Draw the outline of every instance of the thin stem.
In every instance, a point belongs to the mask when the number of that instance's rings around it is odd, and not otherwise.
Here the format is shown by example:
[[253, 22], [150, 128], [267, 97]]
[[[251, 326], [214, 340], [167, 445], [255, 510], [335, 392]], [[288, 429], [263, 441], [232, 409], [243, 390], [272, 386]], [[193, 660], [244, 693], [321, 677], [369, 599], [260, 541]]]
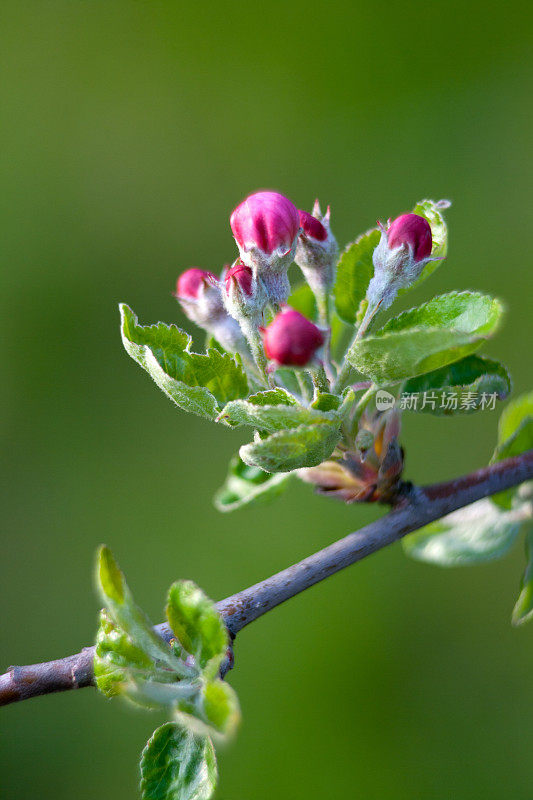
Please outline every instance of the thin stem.
[[[232, 638], [248, 624], [282, 603], [333, 574], [366, 557], [406, 535], [449, 513], [495, 493], [521, 484], [533, 478], [533, 449], [518, 456], [504, 460], [454, 480], [421, 488], [405, 484], [398, 494], [392, 510], [381, 518], [283, 571], [218, 603], [217, 608], [224, 619]], [[53, 692], [93, 686], [93, 670], [94, 648], [90, 647], [77, 654], [55, 661], [21, 667], [11, 667], [0, 679], [0, 706]], [[173, 637], [167, 623], [155, 627], [156, 632], [166, 640]]]

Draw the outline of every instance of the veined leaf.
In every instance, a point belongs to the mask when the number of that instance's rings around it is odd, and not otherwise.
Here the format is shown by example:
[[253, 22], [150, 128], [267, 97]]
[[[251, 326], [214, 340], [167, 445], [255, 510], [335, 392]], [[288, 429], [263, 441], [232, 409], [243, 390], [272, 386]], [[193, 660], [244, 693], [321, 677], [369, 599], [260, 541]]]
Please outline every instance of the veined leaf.
[[284, 389], [276, 386], [275, 388], [261, 391], [251, 395], [247, 398], [248, 402], [258, 406], [264, 405], [268, 406], [277, 405], [298, 405], [298, 402], [294, 396]]
[[155, 382], [175, 404], [184, 410], [212, 419], [216, 417], [220, 406], [231, 400], [246, 396], [248, 392], [247, 378], [238, 360], [216, 349], [209, 349], [206, 354], [190, 353], [191, 337], [175, 325], [168, 326], [162, 323], [145, 327], [139, 325], [137, 317], [127, 305], [120, 304], [122, 341], [128, 354], [147, 371]]
[[415, 410], [436, 415], [451, 415], [459, 413], [469, 413], [487, 408], [493, 408], [492, 400], [504, 400], [511, 390], [511, 380], [504, 366], [494, 361], [476, 355], [472, 355], [433, 371], [409, 380], [404, 384], [403, 394], [425, 395], [426, 399], [431, 396], [431, 402], [418, 404]]
[[272, 432], [295, 428], [301, 425], [332, 423], [336, 420], [336, 411], [325, 412], [299, 405], [258, 405], [246, 400], [237, 400], [228, 403], [220, 413], [218, 419], [224, 419], [228, 424], [237, 425], [249, 425], [261, 431]]
[[403, 538], [403, 546], [406, 553], [413, 558], [445, 567], [469, 565], [496, 559], [504, 555], [514, 542], [524, 520], [523, 513], [500, 511], [487, 497], [464, 508], [458, 510]]
[[196, 735], [174, 721], [161, 726], [155, 731], [142, 752], [140, 765], [141, 777], [141, 790], [142, 800], [209, 800], [213, 795], [217, 781], [217, 771], [216, 758], [212, 743], [208, 737]]
[[382, 329], [355, 342], [346, 356], [354, 368], [377, 383], [384, 385], [423, 374], [457, 361], [476, 350], [497, 329], [503, 309], [499, 301], [488, 296], [472, 292], [453, 292], [436, 298], [421, 306], [407, 311], [392, 319]]
[[132, 671], [147, 677], [155, 670], [154, 661], [140, 648], [136, 646], [122, 629], [115, 625], [106, 611], [102, 610], [100, 614], [100, 625], [97, 633], [94, 663], [94, 674], [97, 687], [105, 696], [111, 697], [122, 693], [125, 686], [130, 679]]
[[169, 589], [166, 613], [168, 622], [177, 639], [186, 651], [194, 657], [197, 664], [203, 670], [214, 657], [221, 661], [227, 650], [229, 639], [226, 627], [214, 604], [197, 585], [190, 581], [180, 581], [174, 583]]
[[272, 475], [257, 467], [246, 464], [236, 455], [230, 462], [228, 474], [224, 484], [215, 495], [214, 502], [217, 509], [222, 512], [233, 511], [256, 502], [270, 499], [282, 493], [286, 488], [291, 478], [290, 473], [279, 473]]
[[313, 425], [302, 425], [290, 430], [284, 430], [274, 433], [263, 439], [256, 435], [254, 442], [241, 447], [239, 453], [242, 460], [248, 465], [258, 467], [269, 473], [287, 472], [304, 467], [316, 466], [327, 458], [332, 452], [340, 437], [340, 429], [337, 425], [327, 424], [315, 424]]
[[361, 302], [364, 301], [369, 283], [374, 273], [372, 258], [373, 252], [380, 239], [380, 232], [376, 227], [360, 235], [355, 241], [347, 246], [340, 258], [337, 268], [337, 275], [334, 289], [335, 307], [340, 318], [351, 325], [356, 323], [357, 315]]

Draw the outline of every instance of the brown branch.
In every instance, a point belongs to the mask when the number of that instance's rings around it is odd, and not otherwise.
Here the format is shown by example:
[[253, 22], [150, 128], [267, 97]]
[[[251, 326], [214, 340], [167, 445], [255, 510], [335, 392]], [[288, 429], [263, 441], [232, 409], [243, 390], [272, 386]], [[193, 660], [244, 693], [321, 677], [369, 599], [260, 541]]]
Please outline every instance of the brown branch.
[[[385, 516], [273, 576], [218, 603], [217, 607], [224, 619], [232, 637], [248, 624], [276, 606], [342, 569], [360, 560], [434, 520], [485, 497], [520, 484], [533, 478], [533, 450], [451, 481], [420, 488], [404, 484], [393, 509]], [[87, 647], [79, 653], [62, 659], [28, 666], [12, 667], [0, 678], [0, 706], [45, 694], [93, 685], [93, 667], [94, 647]], [[163, 623], [154, 628], [167, 641], [172, 635], [167, 624]]]

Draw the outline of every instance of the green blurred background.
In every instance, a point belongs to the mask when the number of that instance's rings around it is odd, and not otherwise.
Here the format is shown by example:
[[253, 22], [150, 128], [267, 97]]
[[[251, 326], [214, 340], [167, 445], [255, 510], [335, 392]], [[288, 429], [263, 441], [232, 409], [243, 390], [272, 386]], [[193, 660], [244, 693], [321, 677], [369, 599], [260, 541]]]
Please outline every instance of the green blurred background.
[[[3, 0], [0, 12], [2, 143], [0, 148], [3, 493], [3, 536], [0, 572], [1, 667], [55, 658], [92, 642], [98, 606], [91, 580], [94, 549], [103, 540], [113, 548], [138, 598], [156, 621], [161, 618], [165, 591], [174, 578], [191, 577], [218, 599], [270, 574], [373, 519], [380, 511], [317, 498], [302, 484], [271, 505], [224, 516], [214, 510], [210, 498], [225, 476], [226, 462], [246, 436], [179, 413], [121, 349], [117, 302], [129, 302], [143, 321], [182, 321], [171, 293], [178, 271], [193, 264], [216, 270], [235, 253], [228, 222], [230, 211], [246, 193], [261, 187], [277, 188], [308, 209], [316, 196], [332, 205], [334, 229], [342, 244], [381, 218], [407, 211], [421, 197], [452, 197], [450, 259], [429, 282], [408, 298], [409, 305], [449, 289], [475, 287], [503, 297], [509, 310], [505, 328], [486, 350], [510, 366], [518, 392], [530, 387], [531, 269], [527, 252], [531, 235], [532, 20], [529, 3], [445, 2], [213, 2], [193, 3], [129, 0]], [[445, 571], [407, 561], [397, 545], [325, 582], [258, 621], [240, 634], [231, 681], [240, 695], [244, 720], [236, 743], [220, 753], [220, 800], [283, 798], [532, 798], [533, 627], [513, 631], [509, 619], [523, 565], [520, 547], [504, 562], [462, 571]], [[137, 755], [159, 719], [85, 691], [43, 698], [1, 710], [0, 791], [5, 800], [136, 797]], [[421, 482], [448, 478], [486, 463], [494, 446], [496, 412], [451, 421], [406, 415], [407, 477]]]

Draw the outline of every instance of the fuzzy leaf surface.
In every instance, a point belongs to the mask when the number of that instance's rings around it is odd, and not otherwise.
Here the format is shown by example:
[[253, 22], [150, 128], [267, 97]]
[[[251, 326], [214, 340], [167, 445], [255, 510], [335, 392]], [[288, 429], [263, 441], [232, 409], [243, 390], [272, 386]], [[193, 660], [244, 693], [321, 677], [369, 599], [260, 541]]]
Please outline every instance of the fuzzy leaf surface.
[[471, 292], [454, 292], [437, 297], [423, 305], [405, 312], [387, 322], [385, 326], [372, 335], [367, 336], [354, 343], [347, 354], [348, 360], [355, 369], [379, 384], [388, 384], [423, 374], [457, 361], [473, 352], [496, 331], [502, 314], [502, 307], [499, 301], [483, 294]]
[[254, 442], [241, 447], [239, 453], [242, 460], [250, 466], [256, 466], [269, 473], [288, 472], [303, 467], [316, 466], [330, 456], [340, 437], [340, 429], [337, 425], [329, 424], [315, 424], [313, 425], [301, 425], [296, 428], [276, 432], [263, 439], [256, 435]]
[[177, 723], [169, 721], [155, 731], [142, 752], [140, 764], [141, 780], [140, 784], [142, 800], [209, 800], [215, 791], [217, 780], [217, 771], [216, 758], [212, 743], [208, 737], [196, 735]]
[[248, 394], [248, 384], [246, 376], [239, 362], [228, 354], [212, 348], [205, 354], [190, 353], [191, 337], [176, 326], [160, 323], [150, 326], [140, 326], [134, 313], [126, 304], [120, 304], [121, 330], [124, 347], [130, 356], [147, 371], [158, 386], [175, 404], [184, 410], [213, 420], [218, 414], [219, 406]]
[[257, 502], [271, 499], [285, 491], [291, 479], [290, 473], [279, 473], [272, 475], [255, 466], [249, 466], [242, 461], [239, 456], [235, 456], [230, 463], [226, 481], [216, 494], [214, 500], [215, 507], [222, 512], [229, 512]]
[[[403, 393], [410, 394], [431, 393], [435, 400], [435, 404], [418, 405], [415, 410], [439, 416], [470, 413], [487, 407], [488, 395], [495, 395], [498, 400], [504, 400], [511, 390], [511, 379], [505, 367], [500, 363], [476, 355], [472, 355], [433, 371], [409, 380], [404, 384]], [[461, 404], [461, 396], [468, 393], [475, 395], [471, 404]], [[458, 397], [457, 408], [446, 402], [453, 393]]]
[[334, 411], [325, 412], [312, 408], [307, 408], [301, 405], [287, 405], [283, 404], [271, 405], [258, 405], [246, 400], [236, 400], [227, 404], [221, 412], [219, 418], [232, 425], [249, 425], [259, 430], [272, 433], [278, 431], [295, 428], [301, 425], [308, 425], [330, 423], [335, 421], [336, 416]]

